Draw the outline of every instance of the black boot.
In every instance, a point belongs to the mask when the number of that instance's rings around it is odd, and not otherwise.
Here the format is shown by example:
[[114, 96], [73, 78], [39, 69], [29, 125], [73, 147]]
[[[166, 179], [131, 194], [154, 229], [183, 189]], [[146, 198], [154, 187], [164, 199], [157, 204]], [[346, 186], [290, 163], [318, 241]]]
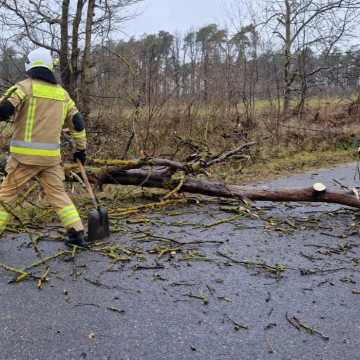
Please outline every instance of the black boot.
[[65, 240], [65, 244], [68, 246], [74, 246], [74, 245], [82, 247], [87, 247], [87, 240], [84, 234], [84, 231], [77, 231], [73, 229], [69, 229], [67, 233], [68, 238]]

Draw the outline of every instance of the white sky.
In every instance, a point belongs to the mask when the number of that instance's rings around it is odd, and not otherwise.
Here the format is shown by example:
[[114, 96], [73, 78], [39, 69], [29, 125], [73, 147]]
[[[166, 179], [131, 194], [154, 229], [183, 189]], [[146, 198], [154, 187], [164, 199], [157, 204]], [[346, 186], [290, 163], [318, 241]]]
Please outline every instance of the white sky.
[[125, 35], [138, 37], [145, 33], [150, 34], [163, 30], [173, 33], [177, 31], [184, 33], [192, 28], [197, 28], [210, 23], [224, 24], [228, 15], [229, 7], [233, 0], [143, 0], [145, 1], [136, 7], [139, 14], [135, 19], [131, 20], [125, 24], [123, 30]]

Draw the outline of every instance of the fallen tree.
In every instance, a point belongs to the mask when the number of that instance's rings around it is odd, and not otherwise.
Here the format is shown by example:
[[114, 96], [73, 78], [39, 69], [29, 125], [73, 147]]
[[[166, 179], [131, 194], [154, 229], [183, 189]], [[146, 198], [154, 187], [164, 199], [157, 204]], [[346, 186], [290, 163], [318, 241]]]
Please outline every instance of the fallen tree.
[[[315, 202], [334, 203], [353, 207], [360, 208], [360, 200], [354, 193], [348, 192], [338, 192], [328, 191], [324, 185], [318, 183], [309, 188], [297, 189], [286, 189], [276, 190], [247, 188], [235, 185], [230, 185], [218, 182], [199, 180], [189, 177], [184, 180], [184, 182], [177, 192], [183, 192], [199, 194], [211, 196], [238, 199], [242, 201], [261, 201], [284, 202]], [[114, 184], [129, 185], [145, 187], [169, 189], [171, 184], [175, 185], [171, 175], [165, 171], [150, 171], [141, 169], [127, 170], [112, 168], [103, 173], [99, 178], [99, 184]]]
[[[249, 159], [249, 151], [256, 144], [252, 142], [244, 144], [233, 150], [213, 156], [207, 152], [192, 155], [189, 161], [181, 162], [167, 159], [153, 158], [146, 158], [131, 160], [90, 160], [88, 170], [91, 181], [100, 188], [106, 184], [127, 185], [170, 190], [165, 199], [176, 193], [191, 193], [215, 197], [232, 198], [245, 202], [258, 201], [283, 202], [318, 202], [339, 204], [356, 208], [360, 208], [360, 199], [357, 190], [344, 187], [345, 191], [329, 191], [325, 185], [318, 183], [306, 188], [294, 189], [262, 189], [251, 187], [246, 187], [219, 182], [197, 179], [198, 174], [207, 174], [207, 170], [212, 166], [234, 159]], [[65, 168], [68, 181], [81, 181], [76, 164], [67, 164]], [[0, 161], [0, 170], [5, 167], [5, 161]]]
[[249, 151], [256, 143], [246, 143], [235, 149], [213, 156], [206, 152], [202, 154], [193, 154], [189, 161], [183, 163], [167, 159], [149, 158], [134, 160], [93, 160], [91, 165], [102, 166], [94, 175], [94, 179], [99, 187], [108, 184], [128, 185], [144, 187], [166, 189], [170, 191], [164, 198], [168, 198], [175, 193], [182, 192], [218, 197], [237, 199], [244, 202], [257, 201], [286, 202], [319, 202], [340, 204], [360, 209], [360, 202], [359, 195], [356, 189], [349, 189], [338, 192], [328, 190], [325, 185], [318, 183], [308, 188], [296, 189], [282, 189], [276, 190], [245, 187], [198, 179], [196, 175], [207, 174], [207, 170], [212, 166], [233, 159], [245, 159], [249, 157]]

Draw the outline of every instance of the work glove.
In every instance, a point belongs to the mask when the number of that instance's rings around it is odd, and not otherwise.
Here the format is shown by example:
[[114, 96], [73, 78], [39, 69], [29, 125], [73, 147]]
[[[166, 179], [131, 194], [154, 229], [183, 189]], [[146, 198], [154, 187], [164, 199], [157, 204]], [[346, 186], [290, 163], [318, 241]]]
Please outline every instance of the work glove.
[[84, 150], [78, 150], [73, 154], [73, 158], [74, 162], [77, 162], [78, 159], [83, 165], [85, 165], [86, 159], [86, 151]]

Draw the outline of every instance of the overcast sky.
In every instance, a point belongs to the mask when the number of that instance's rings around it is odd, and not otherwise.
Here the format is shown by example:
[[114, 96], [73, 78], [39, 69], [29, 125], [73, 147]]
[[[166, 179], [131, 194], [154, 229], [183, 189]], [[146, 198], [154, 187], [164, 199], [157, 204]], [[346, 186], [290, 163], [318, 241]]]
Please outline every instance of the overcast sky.
[[234, 0], [145, 0], [142, 4], [137, 6], [137, 11], [140, 15], [126, 24], [123, 30], [127, 36], [139, 36], [145, 33], [156, 33], [160, 30], [165, 30], [171, 32], [179, 31], [183, 33], [193, 27], [195, 28], [212, 23], [224, 24], [229, 9], [228, 5]]

